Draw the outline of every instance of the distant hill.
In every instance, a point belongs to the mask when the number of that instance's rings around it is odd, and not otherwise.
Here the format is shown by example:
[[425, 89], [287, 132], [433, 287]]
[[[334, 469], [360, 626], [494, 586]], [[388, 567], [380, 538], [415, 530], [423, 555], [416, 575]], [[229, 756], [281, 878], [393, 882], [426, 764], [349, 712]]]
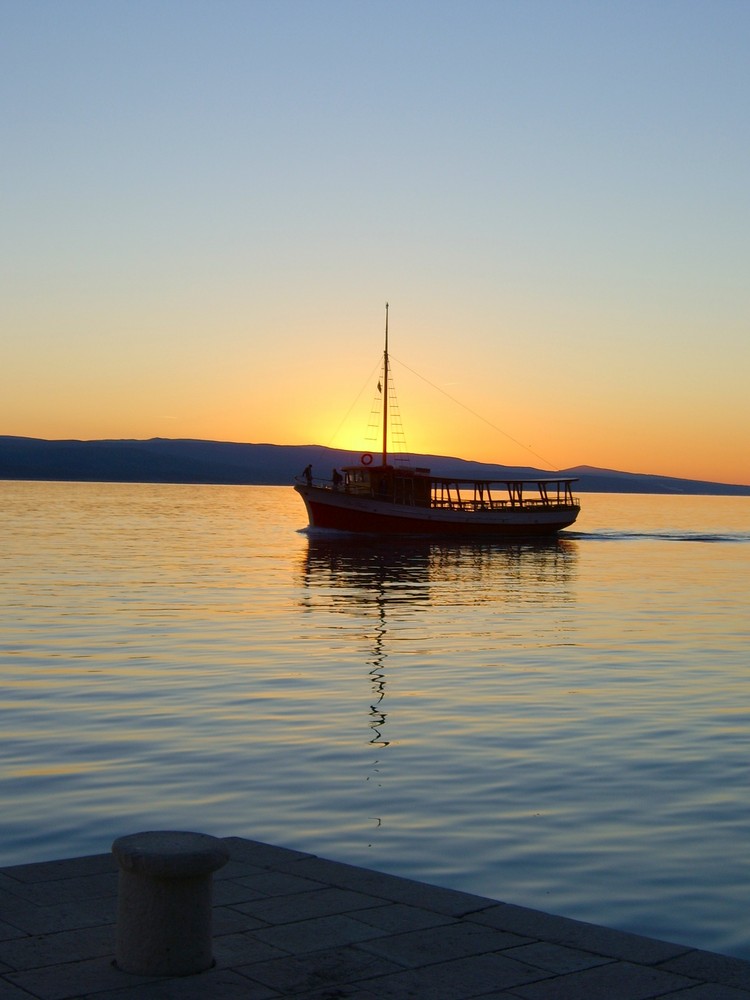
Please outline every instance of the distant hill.
[[[262, 485], [290, 484], [307, 464], [312, 464], [316, 475], [328, 477], [333, 467], [359, 463], [359, 454], [313, 445], [246, 444], [185, 439], [113, 440], [77, 441], [0, 436], [0, 480], [37, 480]], [[750, 496], [750, 486], [716, 483], [579, 466], [571, 469], [559, 470], [560, 474], [578, 477], [579, 492], [730, 495]], [[461, 477], [493, 479], [545, 477], [552, 474], [530, 467], [495, 465], [442, 456], [421, 455], [412, 457], [415, 465], [428, 468], [435, 474], [457, 475]]]

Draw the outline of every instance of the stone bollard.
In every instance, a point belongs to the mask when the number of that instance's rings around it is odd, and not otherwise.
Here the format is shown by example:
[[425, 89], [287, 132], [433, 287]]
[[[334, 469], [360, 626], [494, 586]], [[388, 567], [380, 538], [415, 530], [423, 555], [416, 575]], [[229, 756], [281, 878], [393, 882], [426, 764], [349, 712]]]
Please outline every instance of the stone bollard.
[[212, 873], [223, 866], [229, 858], [229, 852], [218, 838], [198, 833], [174, 831], [150, 831], [120, 837], [112, 844], [112, 852], [120, 869], [116, 939], [116, 966], [125, 972], [145, 975], [186, 976], [204, 971], [213, 965], [211, 924], [212, 896]]

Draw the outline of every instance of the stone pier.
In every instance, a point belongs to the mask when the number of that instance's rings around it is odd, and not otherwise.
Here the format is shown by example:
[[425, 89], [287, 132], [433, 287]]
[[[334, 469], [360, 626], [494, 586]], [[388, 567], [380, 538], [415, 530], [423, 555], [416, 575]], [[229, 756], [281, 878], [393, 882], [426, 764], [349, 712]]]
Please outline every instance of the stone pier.
[[513, 1000], [649, 1000], [750, 1000], [750, 962], [581, 922], [504, 902], [433, 886], [241, 838], [221, 839], [230, 861], [213, 875], [213, 966], [202, 972], [184, 977], [126, 973], [114, 961], [119, 872], [111, 853], [0, 869], [0, 998], [6, 1000], [267, 1000], [273, 998], [399, 1000], [403, 998]]

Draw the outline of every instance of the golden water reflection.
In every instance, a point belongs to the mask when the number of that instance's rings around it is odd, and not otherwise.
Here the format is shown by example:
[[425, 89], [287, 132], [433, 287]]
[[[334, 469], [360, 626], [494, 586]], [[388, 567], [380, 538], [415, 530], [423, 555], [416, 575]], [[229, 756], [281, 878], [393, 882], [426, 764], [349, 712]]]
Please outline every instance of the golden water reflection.
[[388, 540], [372, 537], [311, 533], [300, 565], [304, 610], [366, 616], [367, 632], [361, 637], [370, 647], [366, 662], [370, 683], [369, 725], [372, 745], [383, 747], [390, 745], [385, 736], [388, 714], [384, 706], [387, 684], [386, 664], [393, 625], [402, 625], [405, 619], [416, 619], [428, 642], [430, 625], [439, 610], [454, 608], [457, 618], [468, 607], [491, 604], [549, 604], [551, 599], [564, 604], [573, 603], [579, 544], [573, 540], [556, 539], [532, 543], [503, 544], [475, 541], [432, 540], [419, 538]]
[[311, 534], [301, 562], [300, 572], [303, 584], [310, 594], [325, 588], [332, 605], [341, 605], [343, 611], [353, 603], [393, 605], [424, 600], [451, 603], [455, 595], [451, 584], [472, 584], [471, 601], [477, 604], [507, 600], [522, 594], [527, 601], [546, 601], [552, 589], [561, 597], [572, 599], [572, 584], [575, 578], [579, 544], [576, 540], [556, 539], [541, 543], [512, 544], [424, 539], [385, 540], [370, 538], [364, 540], [348, 535]]

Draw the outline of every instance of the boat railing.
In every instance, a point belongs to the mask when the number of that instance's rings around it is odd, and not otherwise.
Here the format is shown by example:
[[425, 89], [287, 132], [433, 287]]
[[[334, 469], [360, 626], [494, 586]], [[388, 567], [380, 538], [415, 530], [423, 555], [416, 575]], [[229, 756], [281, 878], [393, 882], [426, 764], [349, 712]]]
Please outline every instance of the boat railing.
[[[483, 481], [464, 479], [446, 479], [430, 477], [429, 507], [435, 509], [474, 512], [524, 508], [563, 509], [581, 506], [579, 498], [573, 495], [571, 484], [577, 480], [512, 480]], [[375, 499], [387, 499], [391, 502], [409, 506], [415, 505], [415, 496], [397, 477], [395, 491], [388, 496], [383, 496], [368, 477], [362, 481], [349, 480], [340, 485], [333, 484], [330, 480], [297, 476], [296, 483], [324, 490]]]
[[567, 508], [580, 506], [580, 500], [572, 494], [573, 479], [486, 481], [444, 479], [432, 477], [431, 504], [432, 508], [466, 511], [501, 510], [507, 508]]
[[511, 509], [521, 507], [525, 509], [536, 508], [559, 508], [580, 507], [580, 500], [572, 495], [570, 499], [560, 498], [545, 499], [524, 497], [521, 501], [514, 501], [506, 499], [478, 500], [463, 498], [435, 498], [431, 504], [431, 508], [471, 511]]

